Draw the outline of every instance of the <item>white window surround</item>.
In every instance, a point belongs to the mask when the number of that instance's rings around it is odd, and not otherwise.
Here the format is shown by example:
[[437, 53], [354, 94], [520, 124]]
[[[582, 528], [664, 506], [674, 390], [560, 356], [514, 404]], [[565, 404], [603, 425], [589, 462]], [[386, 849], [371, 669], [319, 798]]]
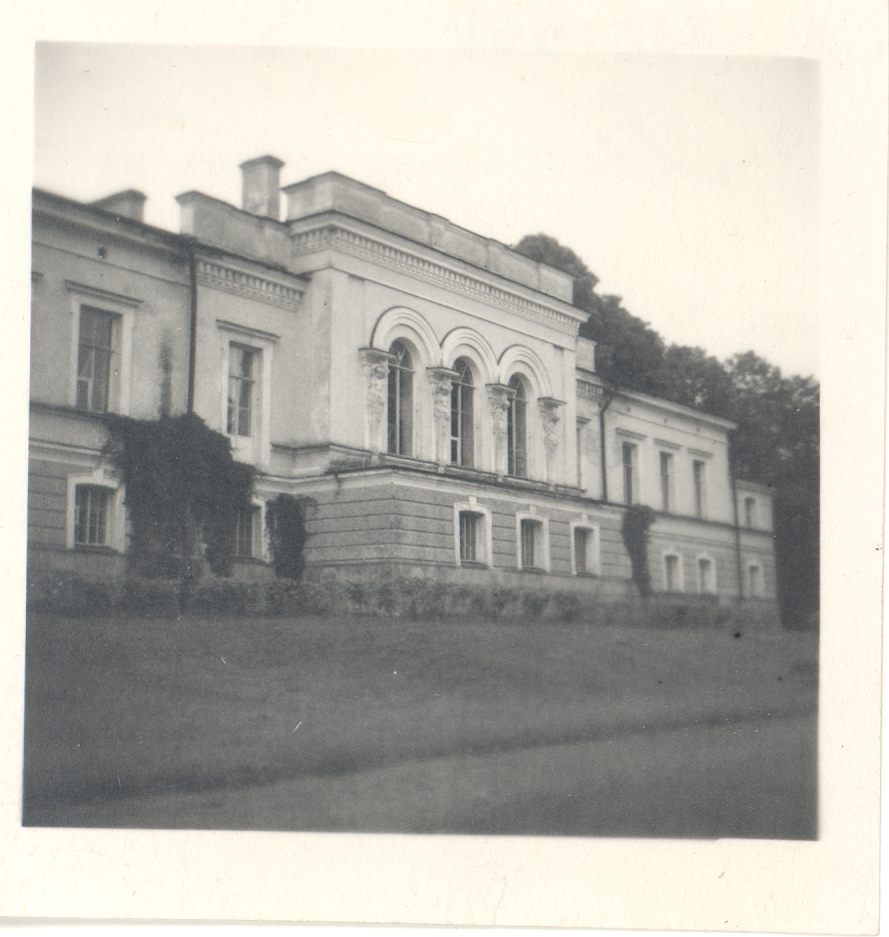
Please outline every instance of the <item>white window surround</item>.
[[[764, 573], [762, 565], [758, 560], [748, 559], [745, 563], [745, 578], [746, 596], [749, 598], [763, 598], [765, 593]], [[756, 570], [756, 575], [752, 574], [752, 570]]]
[[[683, 563], [681, 554], [674, 548], [663, 551], [662, 558], [662, 564], [664, 587], [664, 592], [670, 594], [682, 593], [685, 591]], [[676, 571], [675, 588], [668, 590], [668, 558], [676, 558]]]
[[117, 375], [111, 379], [107, 412], [129, 415], [130, 409], [132, 370], [132, 335], [136, 311], [143, 301], [105, 290], [66, 280], [69, 299], [70, 343], [68, 403], [75, 408], [77, 404], [77, 388], [81, 308], [88, 307], [115, 316], [112, 341], [116, 362], [112, 361], [112, 372], [116, 367]]
[[[692, 490], [691, 515], [699, 519], [707, 519], [709, 515], [709, 491], [711, 470], [710, 465], [710, 454], [704, 453], [697, 450], [689, 450], [691, 457], [691, 470]], [[701, 466], [700, 475], [695, 474], [696, 464]], [[700, 496], [700, 510], [698, 510], [698, 500]], [[700, 481], [700, 488], [697, 486]]]
[[266, 501], [258, 498], [252, 498], [249, 506], [258, 512], [256, 523], [258, 527], [258, 535], [253, 544], [253, 557], [237, 556], [237, 543], [235, 547], [235, 561], [251, 561], [249, 560], [268, 562], [270, 557], [270, 551], [266, 521]]
[[480, 536], [480, 543], [482, 556], [474, 561], [474, 565], [493, 567], [491, 510], [483, 505], [479, 504], [475, 496], [471, 496], [468, 501], [455, 503], [453, 507], [454, 549], [454, 558], [456, 567], [464, 565], [461, 559], [460, 546], [460, 514], [466, 512], [478, 515], [481, 519], [482, 529]]
[[[601, 564], [600, 559], [600, 530], [598, 526], [590, 523], [584, 516], [582, 519], [570, 522], [569, 527], [571, 562], [571, 575], [592, 576], [600, 575]], [[585, 571], [578, 572], [577, 568], [575, 550], [575, 533], [578, 529], [588, 531], [587, 548], [587, 567]]]
[[518, 570], [525, 570], [522, 560], [522, 537], [521, 533], [522, 521], [531, 521], [539, 524], [539, 537], [536, 542], [539, 555], [535, 555], [535, 565], [533, 569], [549, 573], [551, 569], [549, 535], [549, 517], [537, 514], [535, 508], [531, 506], [529, 512], [520, 512], [516, 514], [515, 522], [516, 540], [516, 561]]
[[91, 472], [67, 476], [66, 518], [66, 545], [68, 549], [91, 549], [75, 543], [76, 491], [79, 485], [105, 489], [110, 493], [107, 522], [108, 538], [104, 548], [123, 553], [126, 545], [126, 531], [124, 509], [124, 488], [117, 476], [106, 469], [98, 468]]
[[[278, 335], [239, 324], [216, 319], [219, 338], [220, 381], [220, 430], [227, 435], [231, 443], [233, 456], [240, 461], [263, 464], [269, 460], [273, 348], [279, 339]], [[255, 379], [253, 407], [254, 411], [250, 436], [238, 436], [226, 433], [230, 359], [230, 349], [233, 344], [257, 352], [259, 375]]]
[[[717, 568], [716, 563], [712, 556], [706, 553], [700, 553], [695, 557], [698, 593], [704, 595], [717, 594], [718, 590], [717, 585]], [[701, 573], [701, 561], [709, 562], [710, 566], [709, 581], [703, 583]]]

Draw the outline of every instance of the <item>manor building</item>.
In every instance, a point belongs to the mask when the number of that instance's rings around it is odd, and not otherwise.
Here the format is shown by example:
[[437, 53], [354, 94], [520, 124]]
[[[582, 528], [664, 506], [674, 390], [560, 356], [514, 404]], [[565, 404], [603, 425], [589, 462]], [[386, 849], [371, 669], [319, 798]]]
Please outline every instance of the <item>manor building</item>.
[[127, 548], [125, 492], [104, 454], [108, 412], [147, 418], [192, 411], [230, 439], [234, 457], [257, 467], [254, 508], [240, 517], [235, 536], [239, 576], [271, 576], [264, 520], [265, 503], [282, 492], [313, 498], [305, 558], [308, 575], [331, 569], [342, 579], [400, 573], [458, 582], [522, 583], [575, 589], [591, 596], [619, 597], [632, 591], [630, 562], [620, 532], [626, 506], [639, 503], [655, 509], [648, 556], [655, 591], [774, 603], [776, 590], [770, 489], [729, 477], [729, 421], [663, 400], [609, 388], [597, 374], [594, 343], [577, 336], [586, 314], [572, 305], [573, 280], [566, 274], [334, 171], [280, 188], [281, 161], [267, 155], [243, 164], [243, 200], [240, 208], [192, 190], [179, 196], [181, 232], [168, 232], [143, 223], [144, 195], [130, 190], [87, 204], [35, 189], [33, 211], [29, 529], [29, 563], [101, 576], [123, 575]]

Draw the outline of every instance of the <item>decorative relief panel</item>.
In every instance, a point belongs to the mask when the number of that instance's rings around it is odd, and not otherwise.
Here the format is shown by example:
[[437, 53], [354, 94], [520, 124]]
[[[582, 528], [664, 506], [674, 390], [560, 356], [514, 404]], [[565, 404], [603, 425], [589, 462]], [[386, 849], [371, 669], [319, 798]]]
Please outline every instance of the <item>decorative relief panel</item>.
[[371, 348], [364, 348], [359, 350], [366, 380], [366, 440], [367, 448], [374, 452], [381, 452], [385, 447], [383, 439], [384, 422], [388, 391], [388, 367], [394, 356], [387, 352]]
[[452, 383], [458, 376], [457, 372], [451, 369], [442, 367], [429, 367], [426, 374], [430, 384], [432, 398], [435, 435], [435, 443], [436, 461], [443, 464], [448, 462], [450, 458], [450, 419]]

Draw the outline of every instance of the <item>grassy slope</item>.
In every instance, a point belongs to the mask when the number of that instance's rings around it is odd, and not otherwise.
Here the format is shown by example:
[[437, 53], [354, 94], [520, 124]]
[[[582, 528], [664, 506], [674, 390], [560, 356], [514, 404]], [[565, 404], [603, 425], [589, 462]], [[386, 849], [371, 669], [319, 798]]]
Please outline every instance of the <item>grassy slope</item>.
[[816, 697], [816, 642], [810, 635], [743, 635], [696, 631], [655, 632], [638, 629], [604, 629], [586, 625], [344, 621], [315, 618], [297, 619], [72, 620], [34, 615], [29, 622], [26, 747], [26, 821], [39, 823], [42, 808], [62, 801], [83, 802], [136, 793], [230, 789], [250, 784], [397, 766], [413, 759], [506, 753], [543, 745], [617, 738], [631, 732], [691, 724], [716, 725], [748, 716], [813, 711]]

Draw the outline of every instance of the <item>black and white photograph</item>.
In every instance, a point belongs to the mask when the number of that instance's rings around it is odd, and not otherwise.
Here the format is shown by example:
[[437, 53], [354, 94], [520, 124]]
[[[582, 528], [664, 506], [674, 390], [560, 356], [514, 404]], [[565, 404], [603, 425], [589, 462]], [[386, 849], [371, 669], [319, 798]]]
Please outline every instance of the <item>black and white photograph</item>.
[[26, 830], [360, 835], [365, 843], [483, 842], [689, 844], [734, 840], [812, 850], [824, 836], [822, 378], [826, 373], [822, 309], [825, 79], [817, 58], [787, 55], [699, 55], [533, 49], [343, 48], [293, 44], [36, 41], [34, 54], [27, 444], [27, 507], [21, 827]]

